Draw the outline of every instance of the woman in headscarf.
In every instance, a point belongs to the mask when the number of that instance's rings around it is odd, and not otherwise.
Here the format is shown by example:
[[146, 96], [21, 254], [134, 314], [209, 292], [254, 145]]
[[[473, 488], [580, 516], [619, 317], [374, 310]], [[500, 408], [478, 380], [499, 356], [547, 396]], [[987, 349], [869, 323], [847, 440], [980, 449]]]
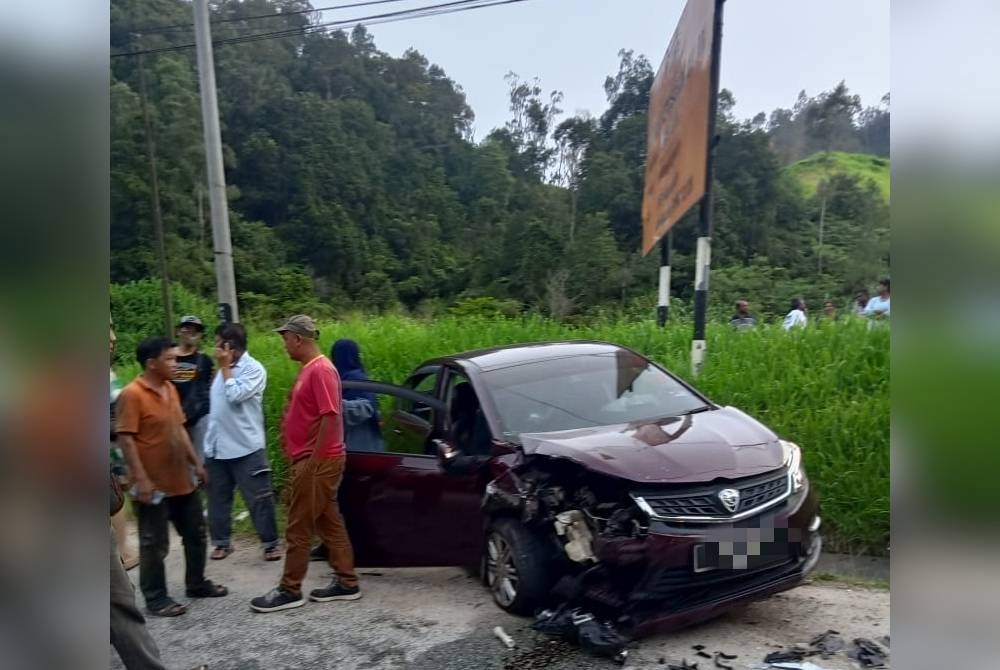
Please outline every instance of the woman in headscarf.
[[[374, 393], [346, 388], [342, 393], [345, 440], [348, 451], [384, 452], [385, 448], [381, 433], [377, 399]], [[343, 381], [369, 381], [363, 365], [358, 344], [351, 339], [340, 339], [334, 343], [331, 352], [331, 357]]]

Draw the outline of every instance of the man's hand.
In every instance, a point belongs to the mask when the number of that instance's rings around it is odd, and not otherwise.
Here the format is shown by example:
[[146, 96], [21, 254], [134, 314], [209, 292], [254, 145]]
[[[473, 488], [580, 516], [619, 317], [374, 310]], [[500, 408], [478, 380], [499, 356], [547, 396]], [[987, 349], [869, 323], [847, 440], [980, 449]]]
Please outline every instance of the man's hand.
[[204, 466], [199, 463], [195, 467], [195, 473], [198, 480], [201, 485], [207, 485], [208, 481], [208, 476]]
[[152, 482], [147, 476], [143, 475], [144, 476], [132, 478], [135, 492], [134, 499], [141, 503], [148, 505], [152, 503], [154, 487]]
[[221, 370], [228, 369], [232, 364], [234, 360], [234, 352], [229, 348], [228, 343], [223, 343], [223, 345], [215, 347], [215, 358], [217, 367]]

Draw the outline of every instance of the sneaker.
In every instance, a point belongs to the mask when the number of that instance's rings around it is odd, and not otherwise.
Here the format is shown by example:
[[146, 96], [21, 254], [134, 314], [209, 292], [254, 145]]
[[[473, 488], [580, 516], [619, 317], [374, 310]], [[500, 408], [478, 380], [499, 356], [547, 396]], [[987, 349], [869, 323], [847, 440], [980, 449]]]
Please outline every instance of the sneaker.
[[315, 589], [310, 592], [309, 599], [315, 602], [325, 602], [343, 600], [343, 601], [356, 600], [361, 598], [359, 587], [343, 587], [335, 578], [327, 588]]
[[324, 562], [328, 560], [328, 551], [325, 545], [319, 544], [310, 551], [310, 561], [322, 561]]
[[263, 559], [266, 561], [277, 561], [283, 559], [283, 552], [281, 546], [276, 546], [269, 548], [265, 549], [263, 553]]
[[252, 610], [259, 612], [271, 612], [300, 607], [306, 603], [301, 595], [295, 596], [282, 589], [277, 587], [265, 595], [253, 599], [250, 605]]

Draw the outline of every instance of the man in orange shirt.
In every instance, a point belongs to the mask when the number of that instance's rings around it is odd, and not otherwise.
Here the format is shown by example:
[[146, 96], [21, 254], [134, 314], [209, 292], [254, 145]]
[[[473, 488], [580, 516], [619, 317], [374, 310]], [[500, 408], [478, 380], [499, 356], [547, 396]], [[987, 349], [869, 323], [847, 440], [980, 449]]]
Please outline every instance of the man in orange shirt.
[[168, 521], [172, 523], [184, 542], [186, 572], [186, 595], [192, 598], [225, 596], [229, 591], [203, 577], [207, 554], [206, 530], [202, 506], [191, 472], [192, 467], [200, 483], [206, 482], [205, 472], [184, 427], [185, 419], [177, 390], [171, 382], [176, 372], [176, 347], [169, 339], [151, 337], [137, 346], [137, 360], [144, 371], [120, 393], [116, 405], [116, 434], [130, 470], [140, 539], [140, 584], [149, 614], [157, 616], [179, 616], [187, 609], [170, 598], [167, 589], [164, 561], [169, 549]]
[[279, 586], [268, 593], [251, 601], [251, 609], [260, 612], [270, 612], [299, 607], [305, 603], [300, 589], [308, 567], [313, 533], [318, 534], [328, 551], [329, 563], [336, 573], [329, 587], [311, 590], [309, 598], [316, 602], [359, 599], [361, 595], [354, 567], [353, 551], [339, 507], [337, 497], [346, 461], [341, 403], [341, 388], [339, 374], [329, 359], [320, 350], [317, 342], [319, 333], [313, 320], [306, 315], [296, 315], [274, 332], [280, 333], [289, 357], [302, 364], [302, 369], [293, 387], [282, 423], [283, 448], [292, 464], [291, 491], [286, 532], [286, 553], [283, 577]]

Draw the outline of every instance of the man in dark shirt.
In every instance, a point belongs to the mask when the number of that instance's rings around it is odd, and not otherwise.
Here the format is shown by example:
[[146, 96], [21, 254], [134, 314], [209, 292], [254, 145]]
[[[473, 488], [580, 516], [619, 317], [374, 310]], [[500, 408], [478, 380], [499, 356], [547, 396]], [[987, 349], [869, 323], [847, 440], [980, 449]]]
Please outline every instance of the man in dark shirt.
[[204, 440], [208, 424], [209, 394], [213, 376], [213, 363], [211, 358], [199, 351], [204, 331], [203, 322], [197, 316], [189, 315], [181, 318], [177, 328], [178, 345], [177, 370], [173, 382], [177, 388], [186, 420], [185, 424], [196, 452], [200, 459], [204, 462]]
[[739, 300], [736, 304], [736, 313], [732, 316], [730, 321], [731, 325], [741, 329], [746, 328], [753, 328], [756, 322], [755, 317], [749, 311], [747, 300]]

